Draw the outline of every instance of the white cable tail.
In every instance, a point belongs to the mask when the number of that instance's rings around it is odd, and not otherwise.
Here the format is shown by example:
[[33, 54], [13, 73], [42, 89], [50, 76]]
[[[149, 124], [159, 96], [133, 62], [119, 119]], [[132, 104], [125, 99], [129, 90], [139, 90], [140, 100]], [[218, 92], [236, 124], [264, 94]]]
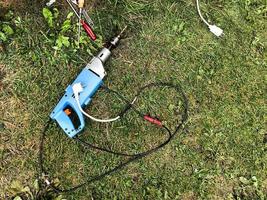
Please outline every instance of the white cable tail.
[[79, 93], [83, 91], [83, 89], [81, 83], [78, 83], [74, 84], [72, 88], [73, 88], [75, 100], [76, 100], [79, 110], [87, 117], [94, 121], [98, 122], [103, 123], [113, 122], [121, 118], [119, 117], [121, 116], [114, 117], [116, 118], [106, 119], [99, 119], [92, 116], [85, 112], [82, 108], [80, 104], [79, 97]]
[[219, 27], [215, 25], [212, 25], [207, 22], [202, 15], [200, 8], [199, 1], [200, 0], [196, 0], [197, 8], [198, 13], [201, 19], [209, 28], [212, 33], [218, 37], [219, 37], [223, 34], [223, 30]]
[[130, 104], [132, 105], [136, 102], [137, 98], [136, 96]]
[[198, 13], [202, 21], [208, 26], [210, 26], [210, 24], [206, 21], [202, 15], [200, 8], [199, 1], [200, 0], [196, 0], [197, 8]]

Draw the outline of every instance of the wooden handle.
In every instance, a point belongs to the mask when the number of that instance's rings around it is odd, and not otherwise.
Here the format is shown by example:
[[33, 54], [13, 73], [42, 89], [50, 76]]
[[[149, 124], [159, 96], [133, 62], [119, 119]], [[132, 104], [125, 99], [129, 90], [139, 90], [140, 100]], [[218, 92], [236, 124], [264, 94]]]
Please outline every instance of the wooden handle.
[[79, 8], [83, 8], [84, 6], [84, 0], [79, 0], [78, 2], [78, 6]]

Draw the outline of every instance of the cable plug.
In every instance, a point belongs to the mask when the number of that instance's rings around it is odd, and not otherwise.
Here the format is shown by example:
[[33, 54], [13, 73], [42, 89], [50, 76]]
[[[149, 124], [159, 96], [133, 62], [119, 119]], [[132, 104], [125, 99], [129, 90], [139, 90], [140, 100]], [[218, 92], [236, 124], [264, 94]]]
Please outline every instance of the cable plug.
[[83, 90], [82, 84], [80, 83], [75, 83], [72, 87], [74, 94], [75, 98], [79, 99], [78, 98], [79, 96], [79, 92], [80, 94]]
[[144, 115], [144, 120], [145, 120], [151, 123], [159, 126], [162, 127], [163, 125], [161, 121], [148, 115]]
[[218, 37], [219, 37], [223, 34], [223, 30], [219, 27], [215, 25], [209, 25], [209, 28], [212, 33]]

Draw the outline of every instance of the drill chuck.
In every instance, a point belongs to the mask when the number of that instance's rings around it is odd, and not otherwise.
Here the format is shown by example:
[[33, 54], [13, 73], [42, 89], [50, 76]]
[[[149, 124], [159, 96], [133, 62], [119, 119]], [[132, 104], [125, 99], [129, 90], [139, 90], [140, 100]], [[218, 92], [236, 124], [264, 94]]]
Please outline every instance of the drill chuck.
[[111, 51], [107, 48], [103, 48], [98, 54], [96, 57], [100, 59], [102, 62], [103, 63], [104, 63], [108, 60], [111, 55]]

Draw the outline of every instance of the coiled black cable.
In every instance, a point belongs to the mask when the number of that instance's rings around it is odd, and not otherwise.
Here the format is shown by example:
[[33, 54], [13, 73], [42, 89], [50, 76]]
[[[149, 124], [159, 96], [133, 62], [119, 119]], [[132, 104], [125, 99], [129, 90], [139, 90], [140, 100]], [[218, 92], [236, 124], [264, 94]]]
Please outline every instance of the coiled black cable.
[[[68, 192], [72, 192], [82, 187], [95, 181], [101, 180], [101, 179], [114, 173], [115, 172], [120, 170], [132, 162], [136, 161], [145, 157], [159, 150], [168, 144], [174, 137], [182, 127], [187, 120], [188, 116], [188, 101], [185, 94], [182, 89], [180, 85], [176, 85], [169, 83], [165, 83], [160, 82], [156, 83], [151, 83], [144, 86], [139, 89], [135, 97], [136, 98], [141, 95], [144, 90], [153, 87], [166, 87], [175, 89], [179, 95], [181, 95], [183, 102], [183, 111], [182, 118], [180, 122], [176, 127], [174, 131], [172, 132], [164, 125], [158, 127], [166, 131], [168, 135], [166, 140], [157, 146], [144, 152], [139, 153], [135, 154], [131, 154], [119, 152], [112, 151], [112, 150], [97, 146], [84, 141], [77, 136], [74, 139], [79, 142], [84, 146], [88, 148], [113, 154], [115, 155], [129, 157], [126, 161], [111, 169], [101, 174], [95, 176], [76, 186], [66, 189], [61, 189], [57, 187], [52, 184], [46, 178], [46, 183], [56, 192], [63, 193]], [[44, 175], [48, 175], [44, 167], [43, 160], [44, 162], [44, 140], [46, 136], [46, 133], [52, 123], [51, 118], [47, 123], [42, 133], [40, 138], [39, 161], [39, 175], [40, 181]], [[104, 89], [115, 94], [127, 104], [120, 114], [121, 118], [125, 115], [127, 111], [131, 109], [135, 111], [140, 117], [144, 118], [145, 115], [136, 109], [131, 103], [131, 102], [126, 99], [119, 93], [104, 86], [103, 87]]]

